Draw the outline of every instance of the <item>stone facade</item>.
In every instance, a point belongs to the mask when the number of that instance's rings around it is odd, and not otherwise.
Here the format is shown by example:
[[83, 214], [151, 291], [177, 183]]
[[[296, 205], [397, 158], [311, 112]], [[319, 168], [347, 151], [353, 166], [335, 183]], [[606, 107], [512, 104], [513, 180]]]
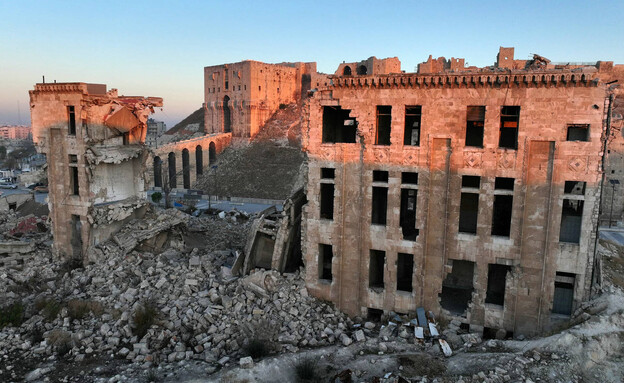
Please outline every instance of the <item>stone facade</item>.
[[[61, 257], [88, 260], [88, 252], [91, 247], [106, 240], [130, 219], [142, 214], [144, 201], [144, 193], [146, 186], [145, 165], [148, 155], [144, 142], [147, 130], [147, 119], [155, 107], [163, 106], [162, 98], [125, 97], [118, 95], [116, 89], [107, 90], [104, 84], [69, 83], [35, 84], [35, 89], [30, 91], [30, 102], [33, 138], [39, 152], [47, 156], [49, 189], [49, 205], [54, 237], [54, 252]], [[106, 225], [102, 225], [97, 217], [105, 216]]]
[[306, 266], [306, 285], [312, 295], [335, 302], [340, 309], [352, 315], [377, 315], [382, 312], [412, 312], [421, 305], [437, 314], [455, 317], [474, 328], [532, 335], [543, 331], [575, 310], [590, 295], [594, 268], [594, 250], [600, 203], [607, 88], [596, 67], [556, 68], [543, 58], [513, 63], [513, 51], [501, 49], [501, 66], [459, 71], [458, 66], [426, 70], [437, 74], [383, 74], [343, 76], [339, 68], [327, 87], [321, 87], [306, 104], [303, 146], [309, 158], [306, 192], [308, 199], [303, 218], [303, 255]]
[[232, 133], [232, 137], [247, 139], [255, 136], [263, 125], [282, 104], [290, 104], [300, 100], [302, 93], [310, 89], [311, 76], [316, 73], [316, 63], [292, 63], [270, 64], [248, 60], [236, 63], [204, 67], [205, 127], [205, 133]]

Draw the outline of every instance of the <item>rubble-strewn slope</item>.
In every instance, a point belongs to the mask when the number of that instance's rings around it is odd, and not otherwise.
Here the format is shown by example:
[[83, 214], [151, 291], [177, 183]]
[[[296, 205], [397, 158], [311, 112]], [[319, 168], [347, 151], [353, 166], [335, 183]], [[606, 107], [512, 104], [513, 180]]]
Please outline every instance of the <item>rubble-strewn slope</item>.
[[218, 156], [216, 164], [217, 168], [206, 172], [202, 180], [198, 183], [197, 188], [214, 195], [259, 198], [283, 200], [291, 195], [295, 186], [299, 184], [300, 171], [304, 162], [304, 156], [299, 145], [300, 141], [300, 104], [291, 104], [277, 111], [273, 117], [268, 121], [257, 136], [247, 145], [235, 145], [227, 148]]
[[200, 128], [204, 126], [204, 111], [203, 107], [201, 107], [195, 111], [181, 121], [173, 127], [165, 132], [166, 135], [172, 135], [177, 133], [181, 133], [188, 125], [193, 124], [199, 124]]

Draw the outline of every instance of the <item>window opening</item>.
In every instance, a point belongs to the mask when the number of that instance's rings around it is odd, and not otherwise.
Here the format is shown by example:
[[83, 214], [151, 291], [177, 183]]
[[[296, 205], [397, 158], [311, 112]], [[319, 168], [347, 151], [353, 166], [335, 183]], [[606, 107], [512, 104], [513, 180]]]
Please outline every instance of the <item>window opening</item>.
[[412, 254], [398, 253], [397, 260], [397, 290], [401, 291], [412, 292], [412, 285], [413, 267], [414, 263]]
[[162, 161], [160, 157], [156, 156], [154, 159], [154, 186], [157, 187], [162, 187]]
[[182, 157], [183, 179], [183, 185], [184, 189], [190, 189], [191, 185], [190, 184], [190, 167], [189, 150], [187, 149], [183, 149], [182, 153]]
[[176, 165], [176, 160], [174, 152], [170, 152], [168, 155], [168, 167], [169, 189], [173, 189], [177, 187]]
[[590, 141], [589, 132], [589, 124], [569, 124], [567, 127], [567, 141], [586, 141], [584, 142]]
[[403, 239], [406, 240], [415, 241], [419, 233], [419, 229], [416, 228], [417, 195], [418, 191], [414, 189], [401, 189], [400, 224], [402, 229]]
[[334, 184], [328, 183], [321, 183], [320, 188], [321, 195], [320, 206], [320, 217], [324, 219], [333, 219], [334, 203]]
[[585, 192], [586, 182], [580, 181], [565, 181], [564, 188], [564, 194], [580, 195], [584, 195]]
[[377, 106], [376, 113], [376, 130], [375, 145], [390, 145], [391, 125], [391, 106]]
[[475, 263], [470, 261], [455, 260], [451, 260], [452, 271], [446, 275], [442, 285], [442, 291], [440, 295], [440, 303], [443, 308], [456, 315], [464, 315], [471, 301], [474, 288], [473, 284], [474, 278], [474, 269]]
[[76, 124], [75, 107], [73, 106], [67, 106], [68, 120], [68, 134], [71, 135], [76, 135]]
[[511, 267], [507, 265], [489, 264], [488, 271], [488, 279], [485, 303], [495, 304], [497, 305], [504, 306], [505, 289], [507, 273], [511, 270]]
[[475, 147], [483, 147], [484, 126], [485, 116], [485, 106], [467, 106], [467, 123], [465, 145]]
[[388, 187], [373, 187], [372, 202], [372, 210], [371, 223], [379, 225], [386, 225], [387, 209], [387, 201]]
[[575, 274], [559, 272], [557, 272], [555, 278], [555, 288], [554, 292], [552, 313], [570, 316], [572, 313], [574, 293], [575, 278]]
[[366, 75], [367, 73], [367, 67], [363, 65], [359, 65], [357, 69], [357, 74], [360, 75]]
[[468, 193], [462, 192], [461, 195], [460, 207], [459, 226], [459, 232], [466, 233], [476, 234], [477, 230], [478, 206], [479, 194], [475, 193]]
[[77, 155], [69, 155], [69, 159], [70, 181], [70, 188], [72, 195], [79, 195], [79, 180], [78, 163], [78, 159]]
[[373, 182], [383, 182], [387, 183], [388, 181], [388, 171], [376, 170], [374, 170], [373, 173]]
[[380, 322], [384, 313], [383, 310], [379, 309], [371, 308], [367, 308], [367, 319], [374, 322]]
[[462, 176], [462, 188], [480, 188], [480, 176], [474, 176], [464, 175], [466, 176]]
[[343, 75], [346, 76], [351, 76], [352, 74], [352, 72], [351, 67], [347, 66], [345, 66], [343, 70]]
[[414, 172], [402, 172], [401, 176], [402, 178], [401, 180], [402, 184], [408, 184], [417, 185], [418, 183], [418, 173]]
[[421, 116], [421, 106], [405, 106], [405, 116], [404, 139], [404, 145], [415, 146], [420, 146]]
[[333, 252], [332, 245], [324, 244], [319, 244], [319, 279], [331, 281], [332, 279], [332, 268]]
[[384, 287], [384, 277], [385, 255], [385, 251], [375, 250], [370, 250], [369, 271], [369, 287], [383, 289]]
[[560, 242], [573, 243], [578, 244], [580, 241], [582, 218], [584, 200], [563, 199], [562, 214], [560, 232]]
[[517, 149], [518, 143], [518, 134], [520, 106], [503, 106], [501, 109], [501, 120], [500, 127], [499, 148]]
[[512, 215], [514, 179], [505, 177], [496, 177], [495, 184], [493, 209], [491, 235], [509, 237], [510, 233]]
[[514, 178], [500, 177], [496, 177], [495, 180], [495, 189], [500, 190], [508, 190], [513, 191], [514, 189], [514, 184], [515, 180]]
[[321, 178], [324, 179], [334, 179], [335, 177], [335, 169], [333, 168], [321, 168]]
[[357, 123], [355, 119], [349, 117], [350, 110], [344, 110], [339, 107], [325, 106], [323, 109], [323, 120], [322, 143], [356, 143], [356, 127]]

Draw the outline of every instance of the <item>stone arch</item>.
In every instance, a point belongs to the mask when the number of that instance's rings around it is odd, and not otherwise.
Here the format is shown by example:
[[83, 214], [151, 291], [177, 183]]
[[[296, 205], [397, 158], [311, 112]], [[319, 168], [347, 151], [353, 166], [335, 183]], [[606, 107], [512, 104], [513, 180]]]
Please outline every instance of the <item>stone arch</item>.
[[229, 103], [230, 99], [228, 96], [225, 96], [223, 100], [223, 114], [224, 128], [224, 132], [231, 132], [231, 112], [229, 107]]
[[350, 76], [352, 75], [352, 71], [350, 65], [349, 67], [348, 65], [344, 67], [343, 71], [343, 75], [346, 76]]
[[210, 142], [209, 147], [209, 159], [210, 163], [216, 161], [216, 146], [214, 142]]
[[195, 149], [195, 157], [196, 175], [199, 175], [203, 174], [203, 152], [202, 147], [201, 145], [197, 145]]
[[169, 189], [173, 189], [177, 187], [176, 166], [176, 162], [175, 153], [171, 151], [168, 155], [168, 165], [169, 185]]
[[189, 150], [185, 148], [182, 152], [182, 159], [183, 181], [183, 188], [186, 189], [190, 189], [191, 187], [190, 172], [190, 167]]
[[366, 75], [367, 73], [367, 67], [364, 65], [360, 65], [357, 69], [357, 74], [360, 75]]
[[154, 158], [153, 168], [154, 180], [154, 186], [157, 187], [162, 187], [162, 162], [161, 157], [157, 156], [155, 157]]

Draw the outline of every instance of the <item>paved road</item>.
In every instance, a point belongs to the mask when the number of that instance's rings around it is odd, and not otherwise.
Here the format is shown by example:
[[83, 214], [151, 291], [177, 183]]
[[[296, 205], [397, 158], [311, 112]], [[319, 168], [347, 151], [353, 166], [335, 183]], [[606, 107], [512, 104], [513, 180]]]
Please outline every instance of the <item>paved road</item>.
[[601, 227], [600, 232], [600, 238], [603, 239], [607, 240], [611, 242], [616, 243], [622, 246], [624, 246], [624, 230], [620, 229], [602, 229]]

